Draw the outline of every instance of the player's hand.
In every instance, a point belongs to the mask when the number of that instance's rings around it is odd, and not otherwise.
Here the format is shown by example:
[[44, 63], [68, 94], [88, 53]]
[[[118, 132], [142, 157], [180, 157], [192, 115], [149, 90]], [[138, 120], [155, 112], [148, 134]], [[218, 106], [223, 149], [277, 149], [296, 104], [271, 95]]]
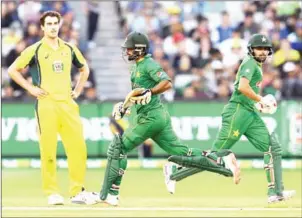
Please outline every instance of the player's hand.
[[77, 90], [72, 90], [74, 91], [71, 91], [71, 96], [73, 99], [77, 99], [80, 95], [80, 92], [75, 91]]
[[130, 98], [130, 101], [135, 104], [145, 105], [149, 103], [151, 100], [152, 93], [150, 89], [145, 89], [140, 95], [136, 96]]
[[255, 105], [256, 108], [262, 113], [274, 114], [276, 112], [277, 108], [277, 102], [274, 96], [270, 94], [267, 95], [261, 98], [261, 100], [257, 103]]
[[122, 118], [126, 113], [126, 115], [130, 115], [130, 108], [125, 109], [123, 106], [123, 102], [118, 102], [120, 103], [115, 104], [113, 108], [112, 115], [112, 117], [116, 120], [122, 119]]
[[47, 96], [49, 94], [46, 91], [36, 86], [31, 86], [28, 90], [29, 93], [38, 99], [41, 99]]

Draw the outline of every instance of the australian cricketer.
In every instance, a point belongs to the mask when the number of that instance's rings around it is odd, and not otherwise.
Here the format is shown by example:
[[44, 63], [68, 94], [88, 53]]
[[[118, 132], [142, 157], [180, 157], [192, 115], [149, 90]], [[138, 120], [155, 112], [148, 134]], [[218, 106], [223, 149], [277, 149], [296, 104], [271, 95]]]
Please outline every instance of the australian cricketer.
[[[93, 194], [84, 191], [84, 181], [86, 169], [86, 164], [87, 154], [85, 141], [83, 135], [82, 125], [79, 114], [79, 109], [77, 104], [73, 99], [79, 96], [89, 75], [89, 69], [85, 60], [78, 48], [60, 39], [58, 36], [61, 18], [60, 14], [54, 11], [47, 11], [41, 16], [40, 21], [41, 27], [44, 33], [43, 39], [25, 49], [10, 67], [8, 71], [11, 78], [24, 88], [32, 95], [37, 98], [35, 110], [37, 121], [40, 147], [41, 165], [43, 189], [48, 198], [48, 203], [52, 205], [64, 204], [64, 199], [59, 193], [56, 172], [56, 161], [57, 139], [58, 134], [60, 134], [68, 160], [71, 203], [88, 204], [96, 203]], [[74, 90], [72, 90], [71, 83], [71, 69], [72, 65], [77, 67], [81, 75]], [[32, 84], [23, 78], [20, 71], [28, 66], [32, 79]]]

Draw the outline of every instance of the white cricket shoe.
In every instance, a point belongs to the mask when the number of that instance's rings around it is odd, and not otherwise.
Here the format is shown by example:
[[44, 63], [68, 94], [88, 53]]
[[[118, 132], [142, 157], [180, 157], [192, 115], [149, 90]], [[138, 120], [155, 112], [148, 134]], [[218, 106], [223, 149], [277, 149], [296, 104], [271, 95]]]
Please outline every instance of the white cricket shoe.
[[268, 203], [271, 204], [272, 203], [276, 203], [284, 200], [285, 199], [281, 196], [273, 195], [274, 196], [269, 196], [268, 199]]
[[284, 190], [282, 193], [284, 200], [287, 200], [291, 198], [296, 195], [296, 191], [294, 190]]
[[229, 155], [222, 157], [222, 158], [225, 163], [225, 167], [230, 170], [232, 171], [233, 175], [233, 180], [235, 184], [239, 184], [240, 180], [241, 180], [240, 173], [240, 168], [235, 156], [234, 153], [230, 153]]
[[64, 199], [61, 195], [57, 194], [51, 194], [53, 195], [49, 195], [48, 198], [48, 204], [51, 205], [64, 205]]
[[71, 197], [71, 203], [77, 204], [81, 204], [92, 205], [100, 202], [100, 198], [98, 193], [94, 192], [88, 192], [84, 190], [75, 196]]
[[106, 203], [113, 206], [118, 206], [119, 202], [119, 196], [117, 195], [112, 195], [108, 193], [107, 198], [103, 201]]
[[166, 187], [169, 193], [170, 192], [172, 194], [176, 193], [175, 192], [176, 186], [176, 182], [175, 180], [171, 180], [170, 178], [171, 174], [172, 176], [173, 170], [177, 168], [177, 165], [173, 163], [169, 162], [169, 163], [164, 164], [163, 169], [163, 171], [165, 182]]

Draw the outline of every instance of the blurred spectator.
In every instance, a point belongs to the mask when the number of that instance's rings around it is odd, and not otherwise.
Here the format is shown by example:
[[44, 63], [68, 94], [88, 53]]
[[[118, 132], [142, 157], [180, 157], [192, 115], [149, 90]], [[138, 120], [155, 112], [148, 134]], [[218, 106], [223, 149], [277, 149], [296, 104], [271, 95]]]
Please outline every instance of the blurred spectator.
[[231, 38], [233, 30], [233, 28], [232, 28], [229, 15], [227, 11], [223, 11], [221, 14], [221, 25], [217, 27], [218, 35], [218, 41], [219, 43], [229, 38]]
[[94, 41], [93, 41], [95, 34], [97, 30], [99, 17], [100, 16], [99, 11], [99, 2], [97, 1], [89, 0], [91, 1], [87, 1], [87, 11], [88, 19], [87, 32], [88, 46], [90, 49], [95, 47], [96, 45]]
[[1, 7], [2, 5], [1, 12], [1, 27], [4, 28], [10, 27], [14, 22], [19, 22], [20, 24], [20, 20], [18, 15], [17, 6], [16, 2], [12, 1], [7, 1], [9, 2], [1, 2]]
[[242, 38], [248, 41], [252, 35], [258, 33], [260, 29], [259, 25], [255, 23], [253, 16], [253, 12], [249, 12], [251, 11], [245, 13], [245, 17], [243, 21], [238, 25], [238, 30], [240, 31], [241, 37]]
[[276, 67], [282, 67], [283, 64], [288, 61], [299, 61], [300, 59], [300, 55], [298, 51], [291, 48], [289, 41], [285, 39], [284, 39], [281, 41], [280, 48], [273, 56], [273, 65]]
[[288, 31], [287, 27], [280, 17], [276, 17], [274, 20], [273, 27], [270, 31], [271, 35], [276, 32], [277, 33], [279, 34], [279, 39], [284, 39], [288, 36], [289, 32], [289, 29]]
[[40, 39], [39, 30], [39, 26], [35, 23], [29, 23], [29, 25], [28, 25], [26, 30], [24, 34], [24, 38], [27, 44], [27, 46], [29, 46], [39, 41]]
[[183, 97], [184, 99], [201, 100], [209, 100], [210, 98], [209, 92], [206, 86], [206, 82], [204, 78], [202, 77], [198, 77], [192, 81], [183, 91]]
[[163, 43], [163, 48], [165, 53], [171, 58], [173, 58], [179, 51], [180, 44], [184, 44], [185, 52], [189, 55], [193, 57], [197, 57], [198, 47], [194, 41], [190, 38], [185, 36], [183, 32], [183, 29], [181, 25], [176, 24], [171, 26], [171, 30], [172, 34], [170, 36], [166, 37]]
[[300, 19], [296, 24], [296, 26], [295, 31], [290, 34], [289, 34], [287, 38], [290, 43], [292, 48], [300, 52], [300, 56], [302, 56], [302, 19]]
[[38, 23], [39, 21], [40, 15], [39, 11], [40, 12], [42, 6], [40, 2], [36, 1], [32, 1], [31, 0], [27, 1], [23, 1], [18, 7], [18, 13], [19, 17], [22, 21], [24, 27], [28, 25], [30, 23]]
[[284, 81], [284, 83], [282, 89], [282, 94], [285, 98], [298, 97], [302, 98], [302, 72], [301, 67], [299, 64], [295, 64], [292, 62], [287, 62], [285, 65], [284, 63], [283, 70], [286, 74], [287, 72], [287, 77]]
[[155, 47], [162, 47], [163, 41], [163, 40], [160, 36], [158, 32], [154, 31], [152, 31], [148, 33], [149, 43], [149, 53], [154, 54]]
[[[84, 89], [78, 99], [84, 103], [88, 103], [95, 102], [97, 99], [96, 85], [95, 78], [95, 73], [93, 69], [91, 67], [90, 69], [90, 73], [88, 78], [84, 86]], [[75, 81], [79, 81], [79, 78], [80, 74], [75, 67], [72, 70], [72, 79], [73, 83], [72, 86], [75, 87], [76, 85]], [[88, 66], [90, 66], [89, 60], [87, 60], [88, 62]]]
[[217, 88], [217, 93], [215, 95], [215, 99], [223, 101], [228, 101], [231, 95], [231, 92], [229, 88], [229, 82], [226, 80], [221, 80], [220, 83]]
[[16, 47], [11, 50], [6, 57], [4, 65], [5, 67], [9, 67], [16, 59], [27, 46], [26, 42], [24, 40], [20, 40], [17, 44]]
[[74, 30], [68, 31], [70, 32], [69, 37], [69, 39], [67, 41], [72, 44], [76, 45], [83, 54], [85, 54], [88, 50], [87, 43], [83, 40], [80, 39], [80, 35], [78, 31], [73, 29]]
[[186, 51], [185, 44], [180, 44], [179, 49], [179, 53], [175, 56], [173, 60], [173, 64], [172, 65], [176, 72], [176, 74], [190, 74], [192, 73], [191, 69], [193, 65], [194, 60], [193, 57], [192, 57], [186, 53]]
[[147, 33], [152, 31], [159, 32], [161, 27], [160, 24], [159, 20], [158, 18], [153, 16], [152, 9], [146, 8], [144, 8], [141, 12], [141, 14], [137, 16], [131, 24], [130, 29], [130, 31], [136, 31], [144, 33]]
[[3, 36], [2, 41], [3, 45], [2, 50], [2, 55], [5, 57], [11, 50], [15, 48], [16, 44], [20, 41], [21, 37], [21, 35], [17, 32], [19, 32], [18, 30], [19, 26], [16, 24], [15, 24], [9, 29], [7, 34]]

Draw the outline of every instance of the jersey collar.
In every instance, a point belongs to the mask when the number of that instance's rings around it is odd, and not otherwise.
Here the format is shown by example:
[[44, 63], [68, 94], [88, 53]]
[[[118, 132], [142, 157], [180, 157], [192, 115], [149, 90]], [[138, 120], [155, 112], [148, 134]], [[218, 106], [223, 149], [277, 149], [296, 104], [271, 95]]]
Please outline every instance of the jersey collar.
[[143, 57], [136, 62], [136, 64], [138, 64], [145, 60], [146, 58], [150, 58], [151, 56], [151, 54], [147, 54], [147, 55]]
[[[42, 44], [46, 46], [48, 49], [53, 50], [54, 50], [48, 43], [45, 38], [44, 36], [41, 41], [42, 41]], [[59, 37], [58, 40], [59, 47], [58, 50], [62, 48], [64, 44], [63, 39], [62, 41]]]

